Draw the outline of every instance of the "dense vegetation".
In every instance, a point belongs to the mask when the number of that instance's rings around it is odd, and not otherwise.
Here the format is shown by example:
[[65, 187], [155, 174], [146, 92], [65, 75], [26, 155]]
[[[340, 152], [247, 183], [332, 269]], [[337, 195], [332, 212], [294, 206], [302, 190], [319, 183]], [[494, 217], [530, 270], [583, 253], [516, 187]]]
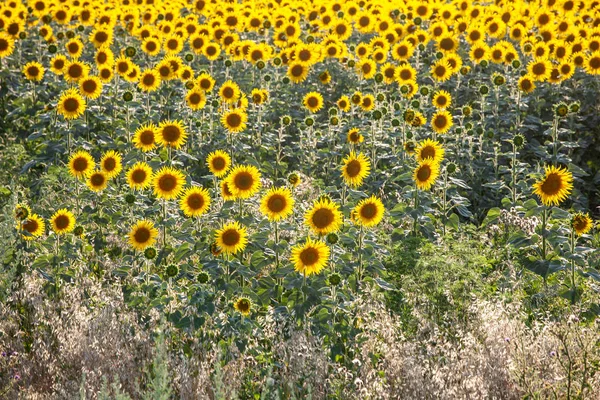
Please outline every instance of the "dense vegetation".
[[7, 0], [0, 7], [0, 398], [114, 399], [285, 398], [353, 399], [358, 398], [598, 398], [600, 394], [600, 233], [596, 225], [600, 202], [600, 2], [575, 0], [497, 1], [291, 1]]

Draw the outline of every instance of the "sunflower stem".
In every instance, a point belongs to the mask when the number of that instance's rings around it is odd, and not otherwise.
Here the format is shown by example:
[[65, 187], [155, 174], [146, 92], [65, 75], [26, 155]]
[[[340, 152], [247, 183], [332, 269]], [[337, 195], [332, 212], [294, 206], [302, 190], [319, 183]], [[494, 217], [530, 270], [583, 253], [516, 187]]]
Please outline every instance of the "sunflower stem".
[[166, 247], [166, 234], [167, 236], [166, 227], [166, 200], [163, 199], [162, 204], [162, 216], [163, 240], [163, 247]]
[[363, 237], [364, 233], [363, 226], [361, 223], [359, 230], [358, 243], [358, 254], [359, 262], [357, 274], [357, 278], [356, 287], [358, 292], [359, 286], [359, 285], [362, 279], [363, 259], [363, 250], [362, 252], [363, 244]]
[[278, 225], [277, 221], [274, 222], [275, 238], [275, 254], [276, 268], [276, 272], [279, 268], [279, 255], [278, 250], [279, 238]]
[[[547, 214], [547, 207], [543, 205], [542, 222], [542, 259], [546, 261], [546, 234]], [[544, 276], [544, 280], [546, 280], [546, 276]]]
[[[571, 264], [571, 287], [572, 285], [571, 294], [572, 295], [571, 302], [573, 304], [575, 304], [576, 298], [576, 294], [575, 273], [575, 265], [573, 257], [572, 256], [570, 262]], [[571, 230], [571, 239], [570, 237], [571, 251], [572, 255], [575, 253], [575, 246], [576, 242], [575, 237], [575, 232], [573, 228]]]
[[[418, 189], [416, 185], [415, 184], [414, 203], [415, 213], [417, 212], [417, 209], [419, 205]], [[414, 225], [413, 227], [414, 235], [417, 236], [417, 229], [418, 219], [416, 215], [415, 214], [414, 220]]]

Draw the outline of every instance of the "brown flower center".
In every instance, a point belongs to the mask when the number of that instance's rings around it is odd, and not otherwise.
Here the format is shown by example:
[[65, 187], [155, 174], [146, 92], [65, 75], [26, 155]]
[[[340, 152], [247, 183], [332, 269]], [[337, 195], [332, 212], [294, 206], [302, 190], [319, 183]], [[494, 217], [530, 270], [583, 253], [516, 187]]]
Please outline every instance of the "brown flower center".
[[147, 174], [145, 170], [141, 169], [135, 169], [131, 175], [131, 180], [137, 184], [141, 184], [144, 183], [147, 177]]
[[55, 220], [54, 222], [57, 229], [60, 230], [66, 229], [69, 225], [70, 220], [68, 216], [64, 215], [59, 215]]
[[204, 206], [205, 202], [204, 196], [201, 194], [196, 193], [189, 195], [187, 199], [187, 204], [190, 209], [194, 210], [198, 210], [200, 209]]
[[89, 163], [87, 159], [83, 157], [79, 157], [73, 160], [73, 169], [77, 172], [84, 172], [88, 167]]
[[74, 112], [78, 110], [80, 104], [78, 100], [74, 98], [67, 98], [64, 102], [64, 109], [68, 112]]
[[267, 205], [268, 209], [272, 212], [277, 213], [281, 212], [286, 208], [287, 202], [284, 196], [277, 194], [275, 194], [270, 197], [267, 203]]
[[559, 192], [562, 187], [562, 179], [558, 174], [554, 173], [550, 173], [546, 178], [541, 186], [541, 191], [545, 194], [550, 196], [555, 195]]
[[170, 174], [167, 174], [160, 177], [158, 183], [159, 188], [163, 191], [167, 192], [171, 192], [175, 189], [177, 185], [177, 181], [176, 177]]
[[417, 173], [417, 179], [421, 182], [426, 182], [430, 177], [432, 172], [430, 166], [426, 165], [422, 165], [419, 169]]
[[137, 243], [143, 244], [149, 241], [151, 237], [151, 233], [149, 229], [145, 227], [139, 227], [134, 234], [134, 238]]
[[364, 218], [369, 220], [373, 218], [377, 215], [377, 208], [375, 204], [369, 203], [360, 208], [360, 215]]
[[307, 249], [302, 250], [299, 256], [300, 259], [304, 266], [311, 266], [318, 262], [319, 258], [319, 254], [318, 250], [312, 247], [305, 248]]
[[312, 220], [313, 224], [319, 229], [323, 229], [327, 227], [332, 224], [334, 220], [334, 216], [333, 212], [329, 209], [325, 208], [320, 208], [313, 213]]
[[361, 163], [357, 160], [351, 160], [346, 166], [346, 172], [349, 177], [353, 178], [359, 175], [361, 171]]
[[237, 245], [240, 241], [241, 237], [239, 232], [235, 229], [229, 229], [222, 233], [221, 238], [223, 243], [227, 246], [233, 246]]

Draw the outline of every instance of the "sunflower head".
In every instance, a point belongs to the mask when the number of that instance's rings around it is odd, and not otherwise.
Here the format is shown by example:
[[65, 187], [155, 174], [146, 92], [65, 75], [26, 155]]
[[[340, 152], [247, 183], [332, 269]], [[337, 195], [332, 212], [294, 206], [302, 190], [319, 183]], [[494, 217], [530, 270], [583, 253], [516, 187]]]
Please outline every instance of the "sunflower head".
[[174, 199], [179, 196], [183, 189], [183, 186], [185, 182], [185, 176], [180, 170], [170, 167], [163, 167], [153, 175], [153, 182], [154, 194], [159, 198], [166, 200]]
[[342, 176], [344, 180], [349, 186], [356, 187], [360, 186], [365, 178], [369, 175], [371, 166], [369, 160], [361, 153], [356, 154], [355, 152], [351, 152], [343, 161], [344, 165], [341, 168]]
[[209, 192], [205, 188], [195, 187], [189, 187], [183, 194], [180, 199], [180, 208], [187, 217], [197, 217], [206, 213], [210, 207], [211, 199]]
[[129, 235], [129, 243], [134, 249], [139, 251], [143, 251], [154, 244], [158, 235], [158, 230], [154, 226], [153, 222], [146, 220], [142, 220], [135, 223], [130, 230]]
[[315, 234], [324, 235], [329, 233], [338, 231], [342, 221], [342, 214], [339, 209], [339, 205], [328, 199], [325, 198], [318, 200], [314, 203], [312, 208], [307, 211], [305, 215], [305, 224], [310, 227]]
[[321, 241], [312, 241], [309, 236], [304, 244], [299, 244], [292, 248], [291, 262], [295, 265], [295, 270], [305, 276], [309, 276], [313, 274], [319, 274], [327, 264], [330, 254], [330, 250], [328, 246]]
[[235, 310], [239, 312], [243, 315], [246, 316], [250, 315], [252, 307], [252, 303], [250, 299], [246, 297], [240, 297], [234, 302], [233, 306]]
[[578, 213], [573, 216], [571, 221], [571, 225], [573, 229], [577, 235], [583, 235], [588, 233], [592, 229], [594, 224], [592, 220], [586, 212], [586, 214], [582, 213]]
[[42, 218], [35, 214], [30, 214], [28, 217], [21, 221], [17, 225], [17, 230], [21, 233], [21, 237], [25, 240], [32, 240], [41, 236], [45, 231], [45, 224]]
[[358, 224], [368, 228], [373, 227], [380, 223], [383, 218], [384, 210], [384, 206], [380, 199], [374, 196], [369, 197], [371, 198], [364, 199], [360, 201], [354, 209], [354, 222]]
[[108, 185], [108, 181], [109, 179], [107, 174], [103, 171], [93, 171], [87, 178], [86, 184], [92, 191], [99, 192], [105, 189]]
[[305, 95], [303, 100], [303, 104], [310, 112], [314, 113], [320, 110], [323, 106], [323, 98], [321, 94], [317, 92], [310, 92]]
[[60, 209], [51, 217], [50, 221], [52, 228], [57, 234], [62, 235], [70, 232], [74, 229], [76, 221], [73, 213], [65, 209]]
[[427, 159], [430, 159], [437, 163], [441, 163], [444, 158], [445, 150], [439, 142], [430, 139], [426, 139], [418, 144], [415, 150], [415, 154], [418, 162], [421, 162]]
[[234, 254], [244, 250], [247, 244], [247, 232], [246, 227], [243, 226], [236, 221], [224, 224], [221, 229], [217, 230], [215, 234], [215, 241], [220, 249], [227, 254]]
[[571, 192], [573, 188], [573, 178], [571, 173], [565, 168], [553, 166], [549, 166], [545, 168], [545, 176], [534, 184], [534, 193], [539, 196], [543, 204], [547, 206], [556, 205], [565, 200]]
[[277, 221], [285, 218], [292, 214], [295, 201], [290, 190], [286, 188], [271, 188], [262, 199], [260, 207], [261, 213], [266, 216], [271, 221]]
[[117, 152], [113, 150], [109, 150], [103, 154], [100, 162], [100, 166], [102, 170], [106, 175], [109, 180], [119, 175], [122, 170], [122, 159], [121, 155]]
[[434, 159], [427, 158], [420, 162], [415, 169], [413, 175], [413, 179], [418, 189], [425, 190], [429, 190], [432, 186], [439, 175], [439, 164], [432, 160]]
[[234, 197], [244, 199], [252, 197], [261, 187], [261, 180], [260, 182], [261, 175], [258, 169], [251, 165], [239, 165], [230, 172], [226, 179], [227, 185]]
[[188, 135], [181, 120], [166, 120], [161, 122], [157, 129], [156, 142], [161, 145], [178, 149], [185, 143]]
[[29, 206], [26, 204], [20, 203], [15, 206], [14, 211], [14, 215], [15, 219], [23, 221], [31, 215], [31, 210]]

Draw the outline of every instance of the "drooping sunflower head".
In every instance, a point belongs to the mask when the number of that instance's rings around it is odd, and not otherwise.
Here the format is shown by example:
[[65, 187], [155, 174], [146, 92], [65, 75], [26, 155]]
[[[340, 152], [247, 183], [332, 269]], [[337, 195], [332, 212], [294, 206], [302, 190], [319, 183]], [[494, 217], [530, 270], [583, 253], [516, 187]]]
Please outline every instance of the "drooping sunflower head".
[[22, 203], [20, 203], [15, 206], [13, 212], [15, 219], [20, 221], [24, 220], [30, 216], [31, 215], [31, 211], [30, 207], [26, 204]]
[[209, 192], [205, 188], [195, 187], [190, 187], [185, 191], [180, 199], [180, 208], [187, 217], [197, 217], [206, 213], [210, 207], [211, 199]]
[[166, 120], [161, 122], [157, 130], [156, 140], [158, 144], [162, 145], [166, 147], [171, 147], [175, 149], [179, 149], [186, 141], [187, 137], [187, 133], [184, 127], [182, 122], [179, 120]]
[[289, 189], [285, 188], [271, 188], [261, 200], [260, 211], [271, 221], [277, 221], [288, 217], [293, 211], [294, 204], [295, 202]]
[[92, 191], [99, 192], [105, 189], [108, 185], [108, 181], [109, 179], [107, 175], [104, 171], [93, 171], [87, 178], [86, 184]]
[[154, 194], [159, 198], [166, 200], [174, 199], [182, 192], [185, 181], [185, 176], [180, 170], [170, 167], [164, 167], [154, 174], [153, 181]]
[[553, 166], [547, 166], [545, 169], [545, 176], [533, 185], [535, 194], [539, 196], [543, 204], [547, 206], [556, 205], [565, 200], [571, 192], [573, 188], [573, 178], [571, 173], [565, 168]]
[[146, 220], [142, 220], [135, 223], [132, 227], [129, 233], [129, 243], [134, 249], [139, 251], [143, 251], [150, 246], [154, 244], [158, 235], [158, 230], [154, 226], [153, 222]]
[[86, 103], [82, 96], [78, 93], [76, 89], [72, 88], [62, 93], [58, 101], [57, 110], [59, 114], [63, 115], [65, 119], [73, 119], [77, 118], [82, 115], [86, 108]]
[[432, 129], [437, 133], [442, 134], [448, 132], [453, 125], [453, 118], [451, 114], [447, 111], [443, 110], [444, 111], [438, 111], [432, 116], [431, 123]]
[[229, 132], [234, 133], [239, 133], [243, 131], [246, 127], [247, 118], [247, 114], [241, 109], [234, 108], [224, 113], [221, 118], [221, 123]]
[[439, 164], [444, 158], [445, 150], [439, 142], [430, 139], [426, 139], [418, 144], [415, 150], [415, 154], [418, 162], [421, 162], [427, 159], [430, 159]]
[[243, 315], [246, 316], [250, 315], [252, 307], [252, 303], [250, 299], [246, 297], [239, 297], [234, 303], [234, 309], [239, 312]]
[[428, 158], [419, 163], [415, 169], [413, 175], [413, 179], [418, 189], [425, 190], [429, 190], [432, 186], [439, 175], [439, 164], [435, 162], [432, 159]]
[[260, 177], [261, 177], [260, 171], [256, 167], [249, 165], [239, 165], [230, 172], [226, 179], [228, 187], [232, 194], [237, 198], [244, 199], [252, 197], [261, 187]]
[[236, 199], [229, 187], [227, 180], [223, 180], [220, 184], [220, 189], [221, 195], [224, 201], [231, 201]]
[[292, 248], [291, 261], [294, 265], [296, 271], [306, 276], [309, 276], [313, 274], [318, 274], [326, 267], [330, 254], [330, 248], [324, 243], [320, 241], [312, 241], [309, 236], [304, 244], [299, 244]]
[[140, 126], [135, 132], [133, 139], [134, 146], [144, 152], [152, 151], [157, 145], [156, 139], [158, 128], [152, 123], [148, 123], [148, 124]]
[[321, 94], [317, 92], [308, 92], [304, 97], [303, 101], [303, 105], [310, 111], [314, 113], [320, 110], [323, 106], [323, 98]]
[[312, 208], [307, 211], [305, 215], [305, 224], [309, 226], [315, 234], [324, 235], [329, 233], [338, 231], [342, 221], [342, 214], [339, 209], [339, 205], [328, 199], [322, 199], [315, 202]]
[[572, 217], [571, 225], [573, 229], [577, 235], [583, 235], [588, 233], [592, 229], [594, 224], [592, 220], [587, 213], [577, 213]]
[[95, 167], [95, 163], [93, 158], [87, 151], [81, 150], [72, 154], [69, 160], [69, 171], [71, 175], [77, 178], [84, 178], [90, 175], [93, 171]]
[[246, 227], [242, 226], [239, 222], [235, 221], [233, 222], [229, 222], [223, 225], [221, 229], [217, 230], [215, 234], [215, 240], [220, 249], [227, 254], [234, 254], [244, 250], [247, 244], [247, 232]]
[[65, 234], [70, 232], [74, 229], [76, 220], [72, 212], [71, 212], [66, 209], [60, 209], [51, 217], [50, 221], [52, 228], [56, 233], [60, 235]]
[[153, 176], [153, 172], [151, 168], [147, 163], [143, 162], [136, 162], [127, 172], [127, 181], [130, 188], [135, 190], [139, 190], [147, 188], [152, 180]]
[[215, 151], [210, 153], [207, 158], [206, 161], [209, 169], [212, 174], [219, 178], [225, 175], [229, 169], [231, 165], [231, 159], [229, 155], [224, 151], [220, 150]]
[[21, 237], [26, 240], [32, 240], [44, 234], [45, 230], [45, 224], [42, 218], [35, 214], [30, 214], [25, 220], [17, 222], [17, 230], [21, 233]]
[[100, 162], [100, 166], [102, 170], [106, 175], [107, 179], [111, 179], [118, 175], [122, 170], [122, 159], [121, 155], [117, 152], [113, 150], [109, 150], [103, 154]]
[[371, 166], [369, 160], [361, 153], [356, 154], [353, 150], [349, 155], [344, 158], [343, 162], [344, 164], [341, 168], [342, 176], [346, 184], [353, 187], [357, 187], [361, 185], [364, 179], [369, 175]]
[[383, 218], [384, 212], [385, 209], [381, 200], [373, 195], [369, 198], [361, 200], [353, 210], [354, 222], [365, 227], [373, 227], [380, 223]]

